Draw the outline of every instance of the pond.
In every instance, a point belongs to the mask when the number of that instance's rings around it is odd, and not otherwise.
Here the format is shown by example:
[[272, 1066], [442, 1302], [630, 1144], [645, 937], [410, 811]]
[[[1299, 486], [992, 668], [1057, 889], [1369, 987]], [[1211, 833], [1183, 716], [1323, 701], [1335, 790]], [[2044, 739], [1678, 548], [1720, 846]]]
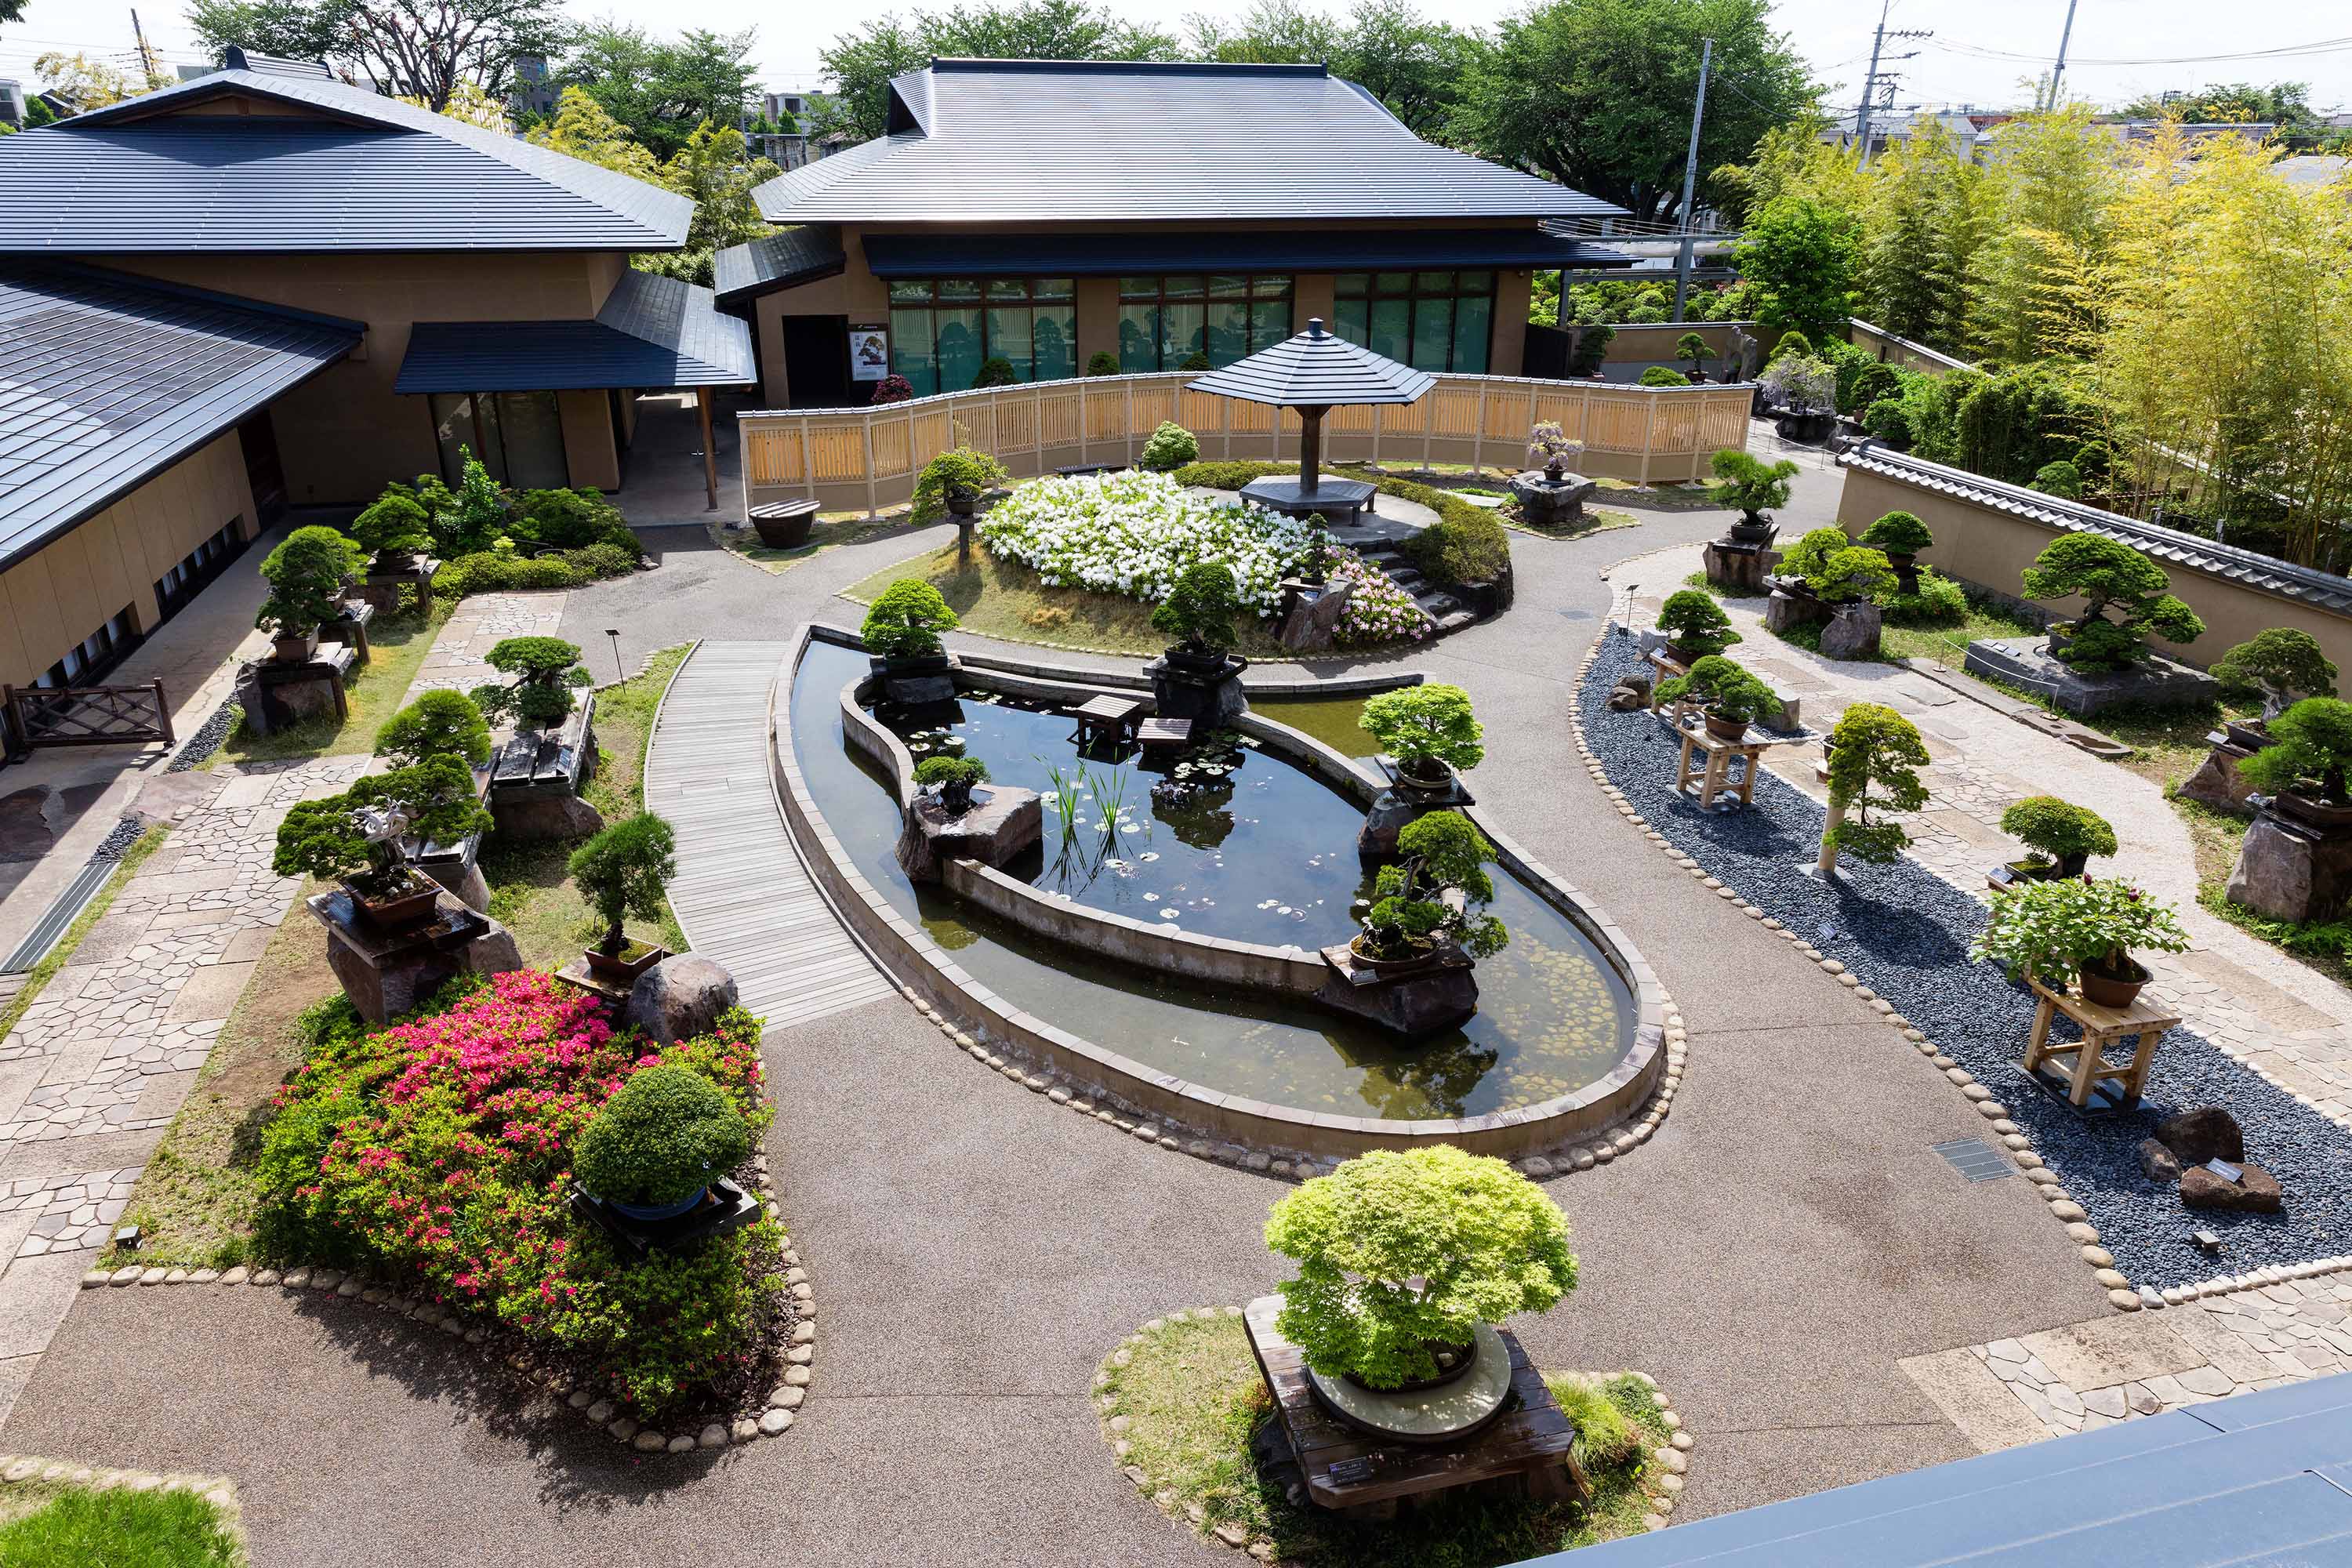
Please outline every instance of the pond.
[[1327, 698], [1251, 703], [1253, 713], [1302, 731], [1351, 759], [1363, 760], [1378, 753], [1381, 745], [1360, 723], [1366, 700], [1361, 698]]
[[[837, 696], [866, 666], [862, 653], [813, 641], [797, 670], [792, 694], [792, 734], [805, 784], [833, 831], [866, 879], [979, 981], [1016, 1005], [1132, 1059], [1217, 1090], [1313, 1111], [1400, 1120], [1469, 1116], [1537, 1103], [1578, 1089], [1612, 1071], [1633, 1044], [1635, 1014], [1629, 989], [1577, 926], [1498, 868], [1494, 909], [1513, 932], [1509, 947], [1479, 963], [1480, 1013], [1462, 1028], [1418, 1044], [1272, 998], [1211, 992], [1192, 982], [1111, 964], [1064, 949], [908, 879], [894, 859], [898, 808], [879, 767], [844, 742]], [[915, 748], [985, 761], [993, 782], [1035, 789], [1046, 797], [1045, 847], [1006, 870], [1075, 902], [1211, 936], [1314, 948], [1346, 940], [1357, 928], [1353, 907], [1366, 886], [1353, 845], [1362, 808], [1297, 765], [1228, 733], [1156, 770], [1076, 752], [1069, 716], [984, 693], [970, 693], [948, 709], [878, 715]]]

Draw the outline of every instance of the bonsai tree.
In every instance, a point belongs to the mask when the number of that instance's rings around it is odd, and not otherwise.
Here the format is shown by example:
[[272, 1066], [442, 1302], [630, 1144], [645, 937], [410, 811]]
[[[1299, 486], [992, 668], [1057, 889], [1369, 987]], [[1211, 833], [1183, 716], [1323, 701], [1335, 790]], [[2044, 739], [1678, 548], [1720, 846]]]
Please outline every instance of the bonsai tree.
[[1616, 329], [1600, 319], [1597, 314], [1588, 321], [1581, 314], [1574, 325], [1567, 370], [1571, 378], [1599, 378]]
[[1177, 423], [1163, 421], [1143, 446], [1139, 458], [1139, 466], [1148, 471], [1171, 472], [1198, 460], [1200, 452], [1198, 439], [1188, 430]]
[[1120, 365], [1117, 355], [1108, 351], [1098, 351], [1090, 356], [1084, 374], [1089, 377], [1114, 375], [1120, 374]]
[[[2150, 631], [2177, 643], [2188, 643], [2204, 633], [2203, 623], [2186, 604], [2170, 594], [2168, 574], [2143, 553], [2119, 540], [2094, 532], [2073, 532], [2053, 540], [2021, 574], [2027, 597], [2048, 601], [2081, 595], [2085, 605], [2081, 617], [2062, 625], [2068, 634], [2063, 646], [2053, 648], [2059, 658], [2083, 671], [2125, 668], [2147, 655], [2145, 637]], [[2112, 605], [2120, 618], [2110, 621], [2105, 613]]]
[[1776, 353], [1759, 379], [1767, 393], [1790, 408], [1801, 412], [1827, 412], [1834, 407], [1836, 383], [1835, 369], [1821, 360], [1804, 355]]
[[2079, 500], [2083, 490], [2083, 476], [2073, 462], [2062, 459], [2044, 464], [2035, 472], [2031, 488], [2062, 499]]
[[1012, 362], [1003, 356], [990, 356], [982, 364], [971, 384], [973, 390], [1015, 384], [1018, 379]]
[[379, 570], [391, 570], [432, 547], [431, 516], [408, 487], [395, 483], [390, 486], [352, 521], [352, 537], [374, 557]]
[[1236, 644], [1239, 635], [1233, 619], [1241, 607], [1232, 570], [1220, 561], [1197, 563], [1181, 574], [1167, 598], [1151, 611], [1150, 623], [1155, 629], [1179, 638], [1181, 648], [1202, 658], [1222, 657]]
[[2085, 971], [2121, 984], [2147, 978], [2130, 957], [2131, 951], [2184, 952], [2190, 943], [2170, 908], [2120, 879], [2084, 878], [2027, 881], [1995, 895], [1987, 925], [1971, 944], [1969, 957], [1999, 963], [2012, 978], [2024, 975], [2058, 988]]
[[1841, 851], [1870, 863], [1891, 863], [1911, 841], [1899, 825], [1869, 818], [1873, 807], [1882, 812], [1912, 812], [1925, 804], [1928, 794], [1916, 771], [1931, 762], [1916, 727], [1892, 709], [1874, 703], [1853, 703], [1847, 708], [1830, 736], [1829, 810], [1817, 866], [1822, 872], [1834, 871]]
[[2117, 840], [2111, 825], [2096, 812], [2049, 795], [2021, 798], [2005, 810], [1999, 823], [2002, 831], [2019, 839], [2033, 853], [2029, 862], [2040, 875], [2080, 876], [2089, 856], [2112, 857], [2117, 852]]
[[1810, 586], [1811, 578], [1825, 569], [1831, 556], [1852, 546], [1853, 542], [1839, 526], [1827, 525], [1806, 531], [1782, 556], [1780, 564], [1780, 575], [1802, 580]]
[[488, 763], [492, 751], [491, 732], [476, 702], [462, 692], [441, 689], [427, 691], [394, 714], [378, 731], [373, 754], [392, 759], [398, 766], [413, 765], [436, 756], [455, 756], [474, 768]]
[[1316, 1372], [1393, 1389], [1440, 1373], [1434, 1345], [1468, 1352], [1477, 1328], [1521, 1313], [1546, 1311], [1575, 1288], [1579, 1277], [1564, 1214], [1542, 1190], [1500, 1160], [1441, 1145], [1402, 1152], [1373, 1151], [1304, 1184], [1274, 1205], [1265, 1232], [1268, 1247], [1297, 1263], [1297, 1276], [1279, 1287], [1286, 1301], [1276, 1324]]
[[1407, 776], [1431, 782], [1443, 782], [1447, 768], [1471, 770], [1484, 759], [1483, 728], [1475, 718], [1468, 693], [1457, 685], [1428, 683], [1381, 692], [1367, 700], [1358, 723], [1377, 740]]
[[2352, 704], [2331, 697], [2308, 697], [2291, 705], [2266, 726], [2272, 742], [2238, 763], [2241, 774], [2259, 790], [2270, 795], [2294, 794], [2317, 802], [2352, 805], [2352, 788], [2347, 788], [2347, 769], [2352, 769]]
[[[379, 898], [400, 891], [410, 880], [404, 840], [410, 837], [420, 843], [455, 844], [492, 826], [490, 815], [480, 806], [473, 776], [465, 763], [456, 756], [443, 755], [359, 780], [342, 795], [296, 804], [279, 827], [273, 858], [275, 874], [346, 881], [365, 897]], [[371, 837], [359, 813], [394, 811], [405, 819], [405, 832]]]
[[1686, 588], [1678, 590], [1666, 598], [1658, 615], [1658, 627], [1667, 637], [1670, 649], [1693, 659], [1719, 652], [1745, 639], [1731, 627], [1727, 617], [1715, 599], [1702, 590]]
[[1494, 858], [1495, 849], [1467, 817], [1454, 810], [1427, 812], [1400, 830], [1397, 840], [1398, 860], [1379, 869], [1371, 906], [1363, 921], [1363, 951], [1375, 959], [1405, 959], [1420, 956], [1450, 941], [1474, 959], [1487, 956], [1507, 945], [1509, 933], [1499, 919], [1483, 911], [1494, 898], [1494, 886], [1484, 867]]
[[1638, 379], [1638, 384], [1647, 387], [1662, 387], [1686, 386], [1692, 384], [1690, 378], [1680, 372], [1664, 365], [1650, 365], [1643, 370]]
[[914, 395], [910, 382], [902, 375], [891, 373], [876, 384], [870, 401], [873, 405], [889, 405], [911, 400]]
[[1561, 425], [1554, 420], [1537, 423], [1531, 429], [1528, 447], [1529, 461], [1542, 468], [1549, 478], [1558, 478], [1585, 451], [1585, 442], [1567, 437]]
[[568, 870], [583, 896], [604, 925], [597, 951], [617, 955], [629, 946], [623, 924], [630, 914], [649, 921], [661, 917], [666, 883], [676, 874], [674, 833], [670, 825], [657, 814], [643, 813], [607, 826], [575, 850], [569, 858]]
[[1715, 453], [1711, 467], [1718, 483], [1709, 488], [1708, 498], [1714, 505], [1738, 508], [1743, 524], [1757, 529], [1769, 524], [1769, 511], [1789, 503], [1791, 479], [1801, 471], [1798, 463], [1785, 459], [1769, 465], [1744, 450], [1727, 448]]
[[510, 684], [479, 686], [470, 695], [484, 715], [495, 719], [511, 716], [525, 721], [545, 724], [559, 722], [572, 710], [572, 687], [589, 684], [589, 676], [578, 666], [583, 653], [579, 646], [557, 637], [533, 636], [502, 639], [488, 651], [485, 661], [493, 668], [516, 678]]
[[1790, 328], [1777, 341], [1766, 362], [1768, 365], [1785, 357], [1812, 357], [1814, 346], [1805, 333], [1798, 329]]
[[1894, 510], [1884, 514], [1866, 527], [1857, 541], [1859, 544], [1880, 551], [1889, 557], [1913, 556], [1931, 547], [1934, 542], [1932, 533], [1917, 516], [1906, 510]]
[[2289, 705], [2305, 697], [2336, 696], [2337, 667], [2326, 658], [2316, 639], [2299, 629], [2276, 627], [2263, 630], [2248, 641], [2231, 647], [2213, 665], [2210, 672], [2230, 688], [2258, 690], [2263, 696], [2263, 720], [2266, 723], [2277, 718]]
[[364, 564], [364, 553], [355, 542], [331, 528], [312, 525], [295, 530], [268, 555], [259, 571], [270, 588], [257, 616], [256, 626], [286, 639], [308, 639], [322, 625], [341, 616], [341, 597], [347, 577]]
[[978, 759], [936, 756], [924, 759], [915, 768], [914, 778], [919, 786], [940, 789], [941, 803], [950, 816], [962, 816], [971, 806], [972, 786], [989, 778], [987, 765]]
[[866, 649], [891, 663], [934, 657], [941, 651], [940, 633], [960, 624], [938, 590], [927, 582], [908, 578], [896, 581], [875, 599], [861, 626], [862, 637]]
[[949, 511], [950, 501], [967, 502], [994, 487], [1009, 482], [1010, 473], [993, 456], [961, 445], [932, 458], [920, 471], [913, 492], [910, 520], [917, 523], [933, 522]]
[[1686, 675], [1660, 683], [1654, 694], [1660, 702], [1696, 701], [1719, 719], [1744, 726], [1769, 716], [1777, 718], [1783, 706], [1781, 699], [1765, 680], [1726, 657], [1716, 655], [1696, 659]]
[[1895, 591], [1899, 581], [1885, 555], [1877, 549], [1850, 545], [1828, 552], [1805, 576], [1809, 587], [1818, 599], [1833, 604], [1857, 603], [1874, 600]]
[[1678, 338], [1675, 344], [1675, 356], [1677, 360], [1689, 365], [1694, 375], [1698, 374], [1710, 355], [1710, 350], [1706, 337], [1695, 331], [1686, 331]]
[[712, 1181], [740, 1164], [752, 1152], [753, 1131], [729, 1098], [704, 1075], [680, 1064], [658, 1062], [637, 1068], [595, 1112], [581, 1133], [571, 1163], [573, 1177], [594, 1196], [634, 1208], [673, 1210], [695, 1201]]

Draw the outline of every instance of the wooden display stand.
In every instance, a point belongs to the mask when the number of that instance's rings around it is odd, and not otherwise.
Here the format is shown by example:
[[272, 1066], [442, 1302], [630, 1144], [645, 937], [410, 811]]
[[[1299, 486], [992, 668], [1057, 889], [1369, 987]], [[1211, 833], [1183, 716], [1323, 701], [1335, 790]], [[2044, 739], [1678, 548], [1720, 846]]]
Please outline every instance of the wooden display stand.
[[[1686, 793], [1696, 782], [1699, 808], [1711, 811], [1734, 809], [1732, 802], [1717, 803], [1717, 796], [1736, 791], [1738, 808], [1749, 807], [1762, 754], [1776, 742], [1749, 728], [1738, 742], [1716, 736], [1700, 721], [1695, 726], [1684, 721], [1678, 708], [1675, 721], [1682, 741], [1675, 784], [1678, 793]], [[1735, 759], [1744, 763], [1736, 781], [1730, 776], [1730, 764]], [[1699, 763], [1694, 766], [1694, 752], [1701, 754]]]
[[1071, 739], [1081, 748], [1104, 741], [1118, 748], [1129, 743], [1144, 705], [1137, 700], [1102, 694], [1088, 700], [1072, 711], [1077, 726]]
[[[2022, 1067], [2037, 1081], [2063, 1094], [2076, 1109], [2109, 1112], [2137, 1104], [2160, 1037], [2183, 1021], [2142, 996], [2126, 1009], [2110, 1008], [2049, 987], [2028, 977], [2038, 1002]], [[2061, 1012], [2083, 1031], [2079, 1041], [2052, 1044], [2049, 1038], [2054, 1016]], [[2105, 1054], [2108, 1043], [2134, 1036], [2138, 1038], [2128, 1059], [2111, 1059]], [[2070, 1069], [2062, 1072], [2050, 1064], [2068, 1056], [2074, 1058]]]

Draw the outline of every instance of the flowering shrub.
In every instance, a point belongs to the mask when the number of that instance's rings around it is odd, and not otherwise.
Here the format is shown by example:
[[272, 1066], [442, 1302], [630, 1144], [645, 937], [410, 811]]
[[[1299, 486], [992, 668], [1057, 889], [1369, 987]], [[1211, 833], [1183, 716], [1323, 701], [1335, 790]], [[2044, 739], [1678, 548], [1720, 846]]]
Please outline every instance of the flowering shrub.
[[1383, 573], [1364, 562], [1354, 551], [1339, 547], [1330, 556], [1327, 581], [1350, 584], [1353, 593], [1337, 630], [1337, 638], [1342, 646], [1363, 646], [1402, 639], [1420, 640], [1429, 636], [1434, 623], [1412, 596]]
[[711, 1082], [753, 1138], [772, 1114], [761, 1103], [758, 1021], [736, 1009], [708, 1036], [661, 1048], [611, 1028], [595, 999], [558, 986], [547, 973], [506, 973], [440, 1015], [357, 1037], [327, 1037], [277, 1096], [278, 1115], [265, 1132], [258, 1171], [275, 1246], [324, 1260], [368, 1264], [410, 1279], [404, 1289], [464, 1310], [485, 1312], [561, 1354], [643, 1419], [731, 1376], [757, 1360], [761, 1326], [778, 1308], [782, 1285], [766, 1261], [781, 1244], [772, 1219], [707, 1244], [692, 1255], [653, 1254], [640, 1263], [617, 1255], [600, 1229], [573, 1221], [567, 1204], [572, 1152], [594, 1113], [642, 1067], [685, 1067]]

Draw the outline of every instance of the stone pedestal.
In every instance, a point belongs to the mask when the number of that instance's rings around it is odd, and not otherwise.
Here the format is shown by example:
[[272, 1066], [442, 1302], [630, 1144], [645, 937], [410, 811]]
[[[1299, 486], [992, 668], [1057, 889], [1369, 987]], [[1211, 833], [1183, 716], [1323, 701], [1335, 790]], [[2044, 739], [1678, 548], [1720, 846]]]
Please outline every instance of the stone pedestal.
[[417, 862], [415, 869], [434, 881], [468, 908], [478, 913], [487, 913], [491, 892], [479, 868], [470, 857], [439, 862]]
[[1843, 660], [1876, 658], [1879, 651], [1883, 622], [1878, 606], [1865, 601], [1834, 605], [1821, 632], [1820, 651], [1824, 658]]
[[385, 933], [358, 916], [350, 894], [338, 889], [306, 900], [306, 907], [327, 929], [329, 963], [352, 1005], [372, 1023], [380, 1026], [417, 1007], [450, 979], [462, 973], [492, 974], [523, 967], [515, 942], [504, 927], [444, 894], [436, 898], [433, 919], [421, 925], [397, 933]]
[[1703, 553], [1704, 567], [1710, 583], [1743, 596], [1759, 596], [1769, 592], [1768, 574], [1780, 560], [1780, 552], [1771, 548], [1769, 533], [1763, 542], [1751, 543], [1727, 538], [1708, 542]]
[[1375, 798], [1358, 839], [1359, 857], [1369, 865], [1385, 862], [1396, 858], [1398, 833], [1419, 816], [1436, 810], [1466, 808], [1475, 802], [1457, 774], [1449, 773], [1446, 783], [1434, 788], [1415, 784], [1402, 773], [1392, 760], [1382, 754], [1377, 763], [1391, 782]]
[[424, 558], [412, 561], [407, 566], [395, 570], [368, 573], [358, 585], [349, 591], [350, 596], [372, 605], [378, 613], [388, 616], [399, 613], [404, 589], [414, 588], [420, 605], [429, 604], [435, 578], [443, 564], [438, 559]]
[[971, 808], [959, 816], [950, 816], [937, 795], [920, 794], [904, 820], [895, 853], [899, 863], [915, 881], [939, 881], [943, 862], [969, 858], [1000, 869], [1042, 839], [1042, 799], [1034, 791], [1009, 786], [980, 784], [973, 787]]
[[903, 707], [921, 707], [954, 700], [956, 689], [953, 673], [960, 664], [954, 654], [944, 653], [918, 658], [889, 661], [877, 657], [870, 660], [871, 674], [879, 682], [882, 700]]
[[1964, 666], [1970, 672], [1996, 677], [2043, 696], [2066, 712], [2086, 718], [2106, 708], [2133, 701], [2158, 705], [2185, 705], [2214, 700], [2219, 693], [2219, 683], [2204, 672], [2152, 654], [2125, 669], [2102, 672], [2078, 672], [2051, 654], [2047, 639], [1979, 639], [1969, 645]]
[[2249, 797], [2261, 810], [2249, 829], [2226, 888], [2229, 900], [2269, 919], [2296, 922], [2329, 919], [2342, 910], [2352, 890], [2352, 826], [2321, 826], [2282, 815], [2268, 799], [2257, 795]]
[[1227, 655], [1219, 663], [1200, 662], [1173, 649], [1144, 665], [1144, 672], [1152, 683], [1157, 717], [1192, 721], [1195, 735], [1228, 726], [1249, 708], [1240, 678], [1249, 661], [1240, 656]]
[[[1771, 588], [1764, 617], [1765, 628], [1776, 634], [1823, 622], [1830, 616], [1829, 607], [1809, 594], [1794, 592], [1785, 585], [1776, 585]], [[1782, 580], [1767, 579], [1777, 584]]]
[[2243, 809], [2254, 787], [2240, 774], [2238, 763], [2252, 753], [2252, 749], [2238, 743], [2230, 730], [2216, 730], [2206, 736], [2211, 749], [2207, 758], [2178, 789], [2178, 795], [2221, 809]]
[[1277, 637], [1285, 648], [1297, 652], [1327, 651], [1335, 646], [1339, 627], [1352, 599], [1353, 584], [1346, 582], [1316, 584], [1287, 578], [1281, 584], [1284, 594], [1281, 628]]
[[351, 644], [323, 643], [311, 659], [298, 664], [271, 658], [242, 665], [236, 681], [236, 699], [243, 710], [245, 731], [253, 735], [268, 735], [314, 719], [331, 718], [339, 722], [349, 716], [344, 680], [357, 661], [357, 652]]
[[1331, 975], [1311, 998], [1321, 1007], [1365, 1021], [1408, 1040], [1423, 1039], [1457, 1027], [1476, 1014], [1478, 993], [1472, 961], [1454, 947], [1444, 948], [1427, 966], [1402, 973], [1375, 971], [1356, 955], [1347, 943], [1321, 950]]
[[500, 745], [494, 759], [486, 802], [499, 834], [519, 841], [565, 842], [589, 837], [605, 826], [602, 814], [580, 795], [593, 774], [597, 748], [593, 731], [594, 694], [583, 693], [578, 706], [556, 726], [524, 725]]
[[1522, 521], [1536, 526], [1569, 526], [1583, 521], [1585, 505], [1597, 491], [1597, 481], [1570, 472], [1555, 481], [1540, 470], [1529, 470], [1515, 475], [1508, 482], [1509, 492], [1519, 506]]

